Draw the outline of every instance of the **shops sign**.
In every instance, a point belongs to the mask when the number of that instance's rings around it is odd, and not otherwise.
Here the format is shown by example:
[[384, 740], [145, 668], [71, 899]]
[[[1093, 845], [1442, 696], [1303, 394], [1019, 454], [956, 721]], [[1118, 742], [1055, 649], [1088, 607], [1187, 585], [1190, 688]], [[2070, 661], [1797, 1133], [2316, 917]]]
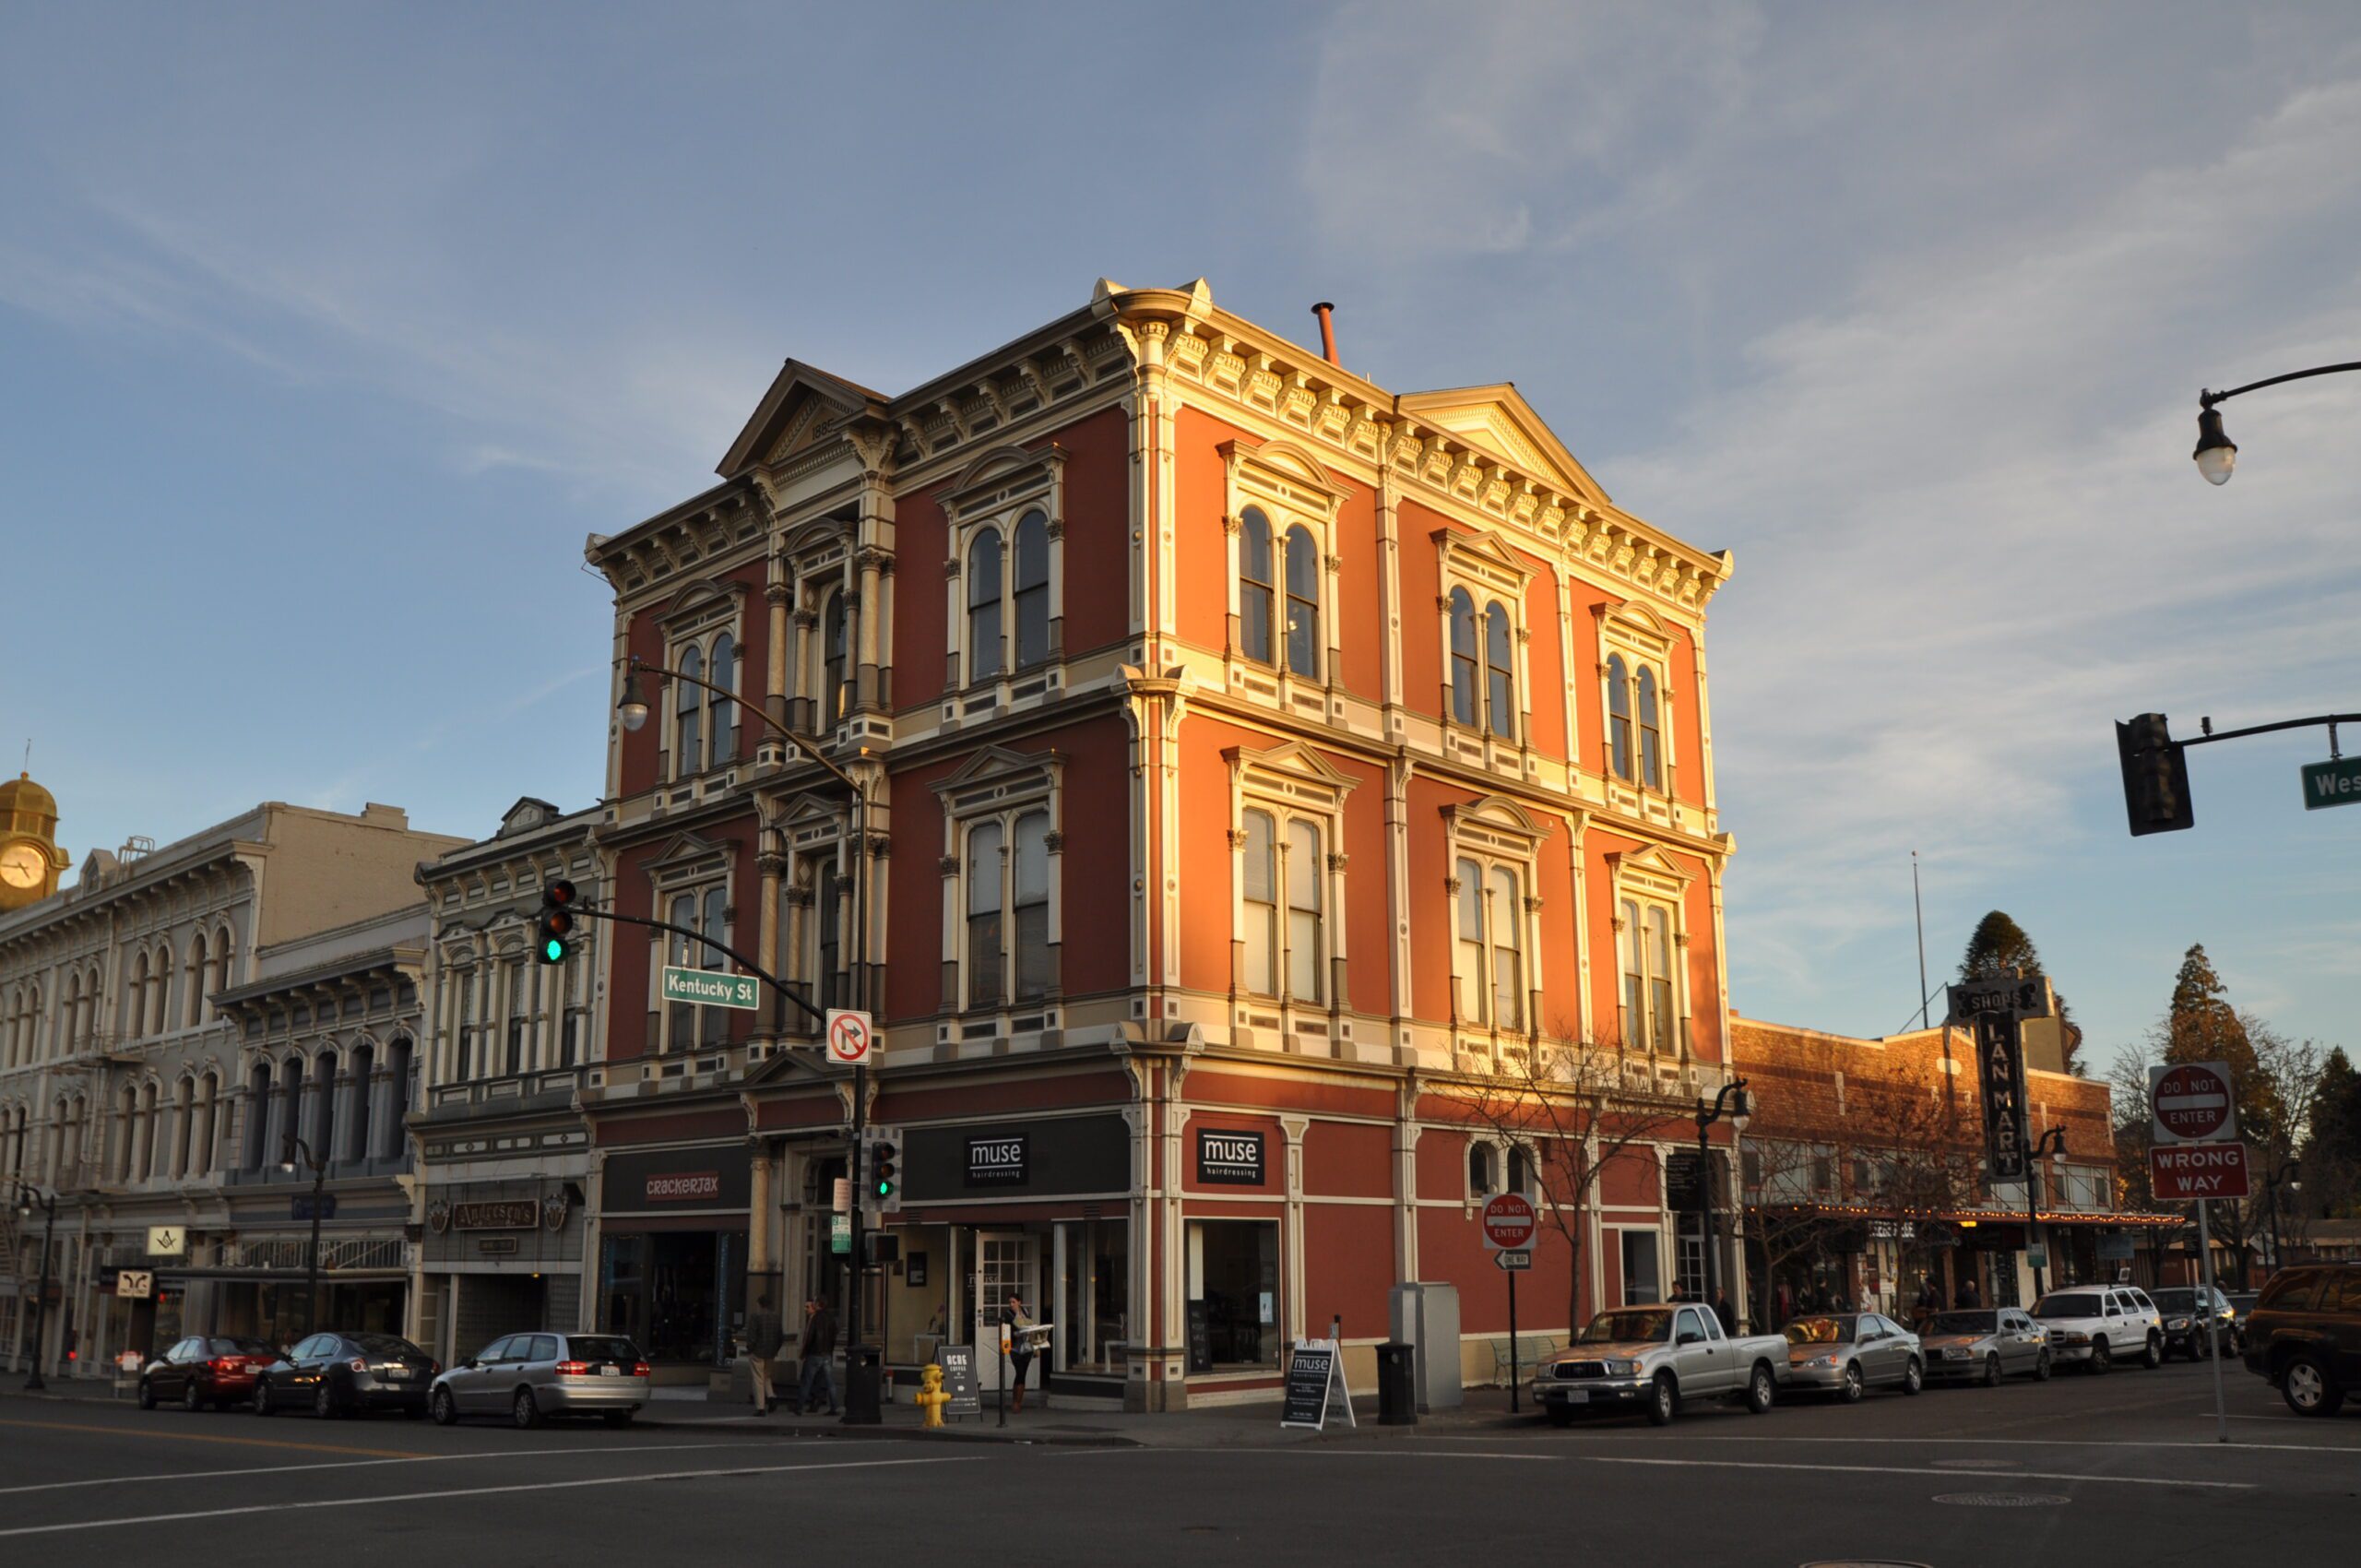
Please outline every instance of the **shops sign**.
[[452, 1206], [451, 1225], [461, 1230], [534, 1229], [541, 1220], [541, 1205], [531, 1199], [457, 1203]]
[[1022, 1185], [1027, 1182], [1029, 1135], [1025, 1134], [970, 1136], [967, 1141], [967, 1186]]
[[2009, 1013], [1987, 1012], [1978, 1014], [1975, 1029], [1986, 1131], [1988, 1176], [1992, 1182], [2023, 1182], [2027, 1175], [2028, 1161], [2025, 1145], [2025, 1087], [2018, 1018]]
[[1197, 1136], [1197, 1180], [1204, 1184], [1262, 1186], [1265, 1182], [1263, 1133], [1227, 1131], [1200, 1128]]
[[666, 966], [662, 971], [662, 999], [667, 1002], [751, 1011], [759, 1009], [758, 981], [755, 977], [690, 968]]

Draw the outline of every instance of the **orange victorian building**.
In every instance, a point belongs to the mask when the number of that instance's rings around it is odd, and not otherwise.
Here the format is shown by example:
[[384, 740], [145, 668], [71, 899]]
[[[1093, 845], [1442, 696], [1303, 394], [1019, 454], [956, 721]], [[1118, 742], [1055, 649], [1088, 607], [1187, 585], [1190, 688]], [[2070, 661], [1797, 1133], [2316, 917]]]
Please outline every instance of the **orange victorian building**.
[[[1695, 1179], [1693, 1103], [1723, 1084], [1729, 1028], [1703, 618], [1730, 566], [1617, 507], [1510, 385], [1397, 395], [1216, 306], [1207, 287], [1131, 291], [1102, 282], [1084, 307], [907, 393], [877, 394], [790, 360], [727, 452], [718, 486], [587, 550], [615, 589], [614, 652], [725, 687], [816, 742], [861, 792], [703, 686], [641, 677], [652, 721], [611, 736], [607, 823], [616, 909], [698, 930], [782, 978], [813, 1006], [868, 1004], [884, 1037], [867, 1116], [893, 1132], [904, 1181], [864, 1297], [863, 1337], [901, 1367], [988, 1323], [1011, 1288], [1052, 1328], [1041, 1368], [1055, 1392], [1147, 1408], [1271, 1396], [1287, 1341], [1339, 1321], [1361, 1386], [1397, 1281], [1456, 1285], [1467, 1371], [1490, 1376], [1506, 1295], [1474, 1220], [1485, 1194], [1513, 1184], [1576, 1206], [1543, 1230], [1519, 1313], [1524, 1331], [1563, 1337], [1575, 1313], [1702, 1285], [1697, 1221], [1665, 1195]], [[747, 1014], [666, 1000], [663, 967], [731, 967], [716, 950], [663, 934], [608, 944], [606, 1056], [585, 1094], [598, 1161], [599, 1323], [642, 1336], [677, 1360], [721, 1360], [751, 1299], [833, 1293], [848, 1263], [832, 1238], [850, 1080], [820, 1065], [809, 1016], [784, 1000]], [[1553, 1093], [1541, 1063], [1584, 1060], [1592, 1126], [1501, 1103]], [[1553, 1193], [1552, 1130], [1611, 1156], [1578, 1193]]]

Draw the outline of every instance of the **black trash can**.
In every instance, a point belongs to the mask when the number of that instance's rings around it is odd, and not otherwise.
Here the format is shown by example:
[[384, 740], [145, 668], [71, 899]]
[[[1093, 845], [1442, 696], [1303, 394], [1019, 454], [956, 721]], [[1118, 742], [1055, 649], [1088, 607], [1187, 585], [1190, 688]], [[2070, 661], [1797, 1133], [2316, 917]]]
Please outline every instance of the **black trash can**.
[[1415, 1348], [1408, 1343], [1384, 1342], [1376, 1346], [1379, 1422], [1382, 1425], [1413, 1425], [1418, 1419]]
[[847, 1355], [844, 1423], [849, 1425], [878, 1425], [881, 1420], [880, 1400], [882, 1351], [878, 1348], [863, 1346], [856, 1350], [848, 1350]]

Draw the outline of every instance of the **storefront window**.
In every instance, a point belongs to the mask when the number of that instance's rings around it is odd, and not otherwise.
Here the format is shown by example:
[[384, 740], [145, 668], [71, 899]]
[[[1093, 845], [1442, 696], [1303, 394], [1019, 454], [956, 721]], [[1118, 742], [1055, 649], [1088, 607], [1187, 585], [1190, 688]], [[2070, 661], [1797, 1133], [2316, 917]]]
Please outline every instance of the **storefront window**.
[[1212, 1360], [1216, 1368], [1276, 1365], [1279, 1346], [1277, 1223], [1256, 1221], [1191, 1221], [1189, 1228], [1190, 1299], [1203, 1304], [1210, 1342]]
[[1621, 1270], [1623, 1302], [1627, 1305], [1654, 1304], [1662, 1301], [1659, 1267], [1659, 1233], [1653, 1229], [1626, 1229], [1621, 1232]]
[[1070, 1372], [1120, 1373], [1124, 1366], [1122, 1347], [1128, 1339], [1129, 1224], [1127, 1220], [1087, 1220], [1059, 1225], [1058, 1257], [1061, 1275], [1057, 1341], [1061, 1369]]
[[740, 1325], [744, 1242], [742, 1231], [682, 1231], [609, 1235], [603, 1240], [601, 1330], [632, 1338], [655, 1360], [719, 1364], [727, 1360], [729, 1336]]

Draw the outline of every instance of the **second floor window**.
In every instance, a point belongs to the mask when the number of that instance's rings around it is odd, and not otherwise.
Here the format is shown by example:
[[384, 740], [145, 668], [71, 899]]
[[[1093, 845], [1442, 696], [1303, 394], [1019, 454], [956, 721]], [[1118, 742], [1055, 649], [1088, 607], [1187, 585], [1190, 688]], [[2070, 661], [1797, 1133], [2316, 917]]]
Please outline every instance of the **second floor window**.
[[1475, 599], [1465, 587], [1453, 587], [1446, 600], [1449, 641], [1451, 718], [1464, 726], [1485, 729], [1513, 741], [1518, 733], [1518, 700], [1514, 647], [1516, 628], [1507, 606], [1498, 599], [1487, 600], [1479, 613]]
[[821, 708], [824, 726], [832, 727], [845, 717], [848, 707], [848, 620], [844, 593], [840, 589], [828, 595], [823, 616], [823, 659]]
[[972, 682], [999, 674], [1003, 668], [1003, 547], [999, 532], [989, 529], [980, 531], [970, 546], [967, 566], [967, 678]]
[[1459, 1022], [1515, 1031], [1525, 1028], [1524, 962], [1521, 938], [1523, 920], [1518, 873], [1510, 868], [1464, 857], [1456, 861], [1456, 943], [1454, 981]]
[[1660, 675], [1651, 664], [1610, 654], [1607, 666], [1607, 698], [1608, 760], [1611, 771], [1619, 778], [1660, 791], [1666, 787]]
[[1244, 935], [1242, 984], [1250, 992], [1317, 1004], [1323, 1001], [1325, 967], [1323, 831], [1319, 825], [1297, 817], [1278, 818], [1261, 809], [1242, 813], [1241, 893]]
[[[721, 970], [727, 967], [727, 956], [713, 943], [728, 941], [726, 890], [718, 885], [700, 890], [683, 891], [670, 896], [666, 919], [673, 925], [699, 932], [710, 941], [695, 941], [674, 932], [665, 933], [665, 963], [676, 967]], [[722, 1044], [727, 1040], [728, 1016], [726, 1009], [676, 1002], [666, 1007], [663, 1049], [676, 1051]]]
[[1673, 926], [1670, 909], [1661, 904], [1629, 898], [1620, 901], [1619, 951], [1622, 978], [1624, 1020], [1622, 1033], [1624, 1045], [1668, 1054], [1675, 1050], [1676, 993], [1673, 972]]
[[[673, 778], [685, 779], [712, 766], [724, 766], [737, 758], [737, 707], [733, 699], [737, 670], [737, 652], [732, 636], [725, 632], [713, 638], [709, 647], [692, 642], [677, 651], [675, 667], [686, 679], [674, 682]], [[717, 692], [693, 683], [698, 680], [710, 683]]]
[[1010, 822], [998, 818], [978, 821], [967, 826], [965, 861], [966, 944], [966, 1004], [970, 1009], [998, 1006], [1005, 1000], [1036, 1001], [1049, 994], [1052, 980], [1049, 944], [1049, 817], [1046, 812], [1026, 812]]
[[1261, 508], [1248, 506], [1240, 516], [1239, 553], [1240, 650], [1246, 658], [1308, 679], [1319, 679], [1322, 642], [1320, 606], [1323, 564], [1320, 547], [1311, 529], [1299, 523], [1278, 535]]

